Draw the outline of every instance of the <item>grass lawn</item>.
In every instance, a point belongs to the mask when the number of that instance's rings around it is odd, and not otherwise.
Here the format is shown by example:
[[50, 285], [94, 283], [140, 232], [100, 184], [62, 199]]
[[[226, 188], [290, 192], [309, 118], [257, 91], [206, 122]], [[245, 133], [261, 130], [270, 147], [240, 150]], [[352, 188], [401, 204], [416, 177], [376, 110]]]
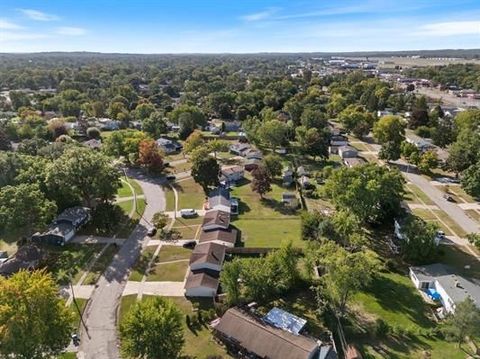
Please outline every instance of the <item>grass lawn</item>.
[[[456, 270], [460, 274], [466, 277], [474, 278], [480, 280], [480, 263], [465, 247], [459, 246], [445, 245], [441, 245], [441, 251], [443, 254], [440, 261], [450, 266]], [[465, 266], [470, 266], [470, 268], [466, 270]]]
[[478, 222], [480, 222], [480, 211], [475, 210], [471, 209], [467, 210], [465, 210], [466, 214]]
[[174, 174], [177, 173], [185, 172], [191, 170], [192, 166], [192, 164], [191, 163], [187, 161], [188, 162], [182, 162], [174, 164], [172, 164], [168, 167], [166, 168], [166, 172]]
[[189, 260], [182, 260], [182, 261], [170, 263], [157, 263], [150, 271], [146, 279], [148, 281], [164, 281], [181, 282], [184, 280], [189, 264]]
[[216, 355], [224, 359], [231, 358], [223, 347], [213, 340], [212, 334], [207, 324], [205, 323], [199, 324], [192, 328], [189, 328], [186, 323], [186, 318], [187, 314], [191, 318], [195, 316], [196, 310], [194, 307], [206, 310], [213, 308], [213, 304], [210, 301], [192, 302], [183, 297], [168, 297], [168, 299], [172, 300], [185, 315], [184, 326], [185, 343], [184, 350], [184, 355], [193, 358], [205, 358]]
[[[429, 358], [462, 359], [466, 357], [465, 353], [457, 348], [456, 343], [450, 343], [433, 336], [426, 336], [421, 334], [437, 325], [429, 317], [429, 308], [413, 285], [408, 276], [390, 272], [383, 273], [371, 283], [368, 289], [355, 295], [351, 306], [350, 323], [345, 328], [347, 339], [357, 344], [366, 358], [411, 358], [416, 359]], [[408, 330], [411, 335], [399, 337], [389, 334], [384, 338], [375, 337], [372, 323], [379, 317], [391, 326]]]
[[189, 259], [192, 252], [191, 250], [179, 246], [175, 246], [163, 245], [161, 249], [157, 258], [158, 263], [171, 261], [183, 259]]
[[[80, 316], [77, 309], [75, 305], [72, 300], [72, 302], [69, 307], [72, 310], [74, 318], [74, 326], [75, 328], [79, 328], [81, 324], [80, 320]], [[88, 300], [83, 298], [76, 298], [76, 302], [82, 314], [87, 304]]]
[[[47, 270], [55, 277], [67, 271], [72, 274], [73, 283], [76, 284], [86, 266], [92, 259], [94, 255], [101, 251], [104, 245], [102, 244], [83, 244], [69, 243], [62, 247], [46, 245], [44, 247], [48, 253], [46, 263]], [[60, 281], [63, 285], [64, 281]]]
[[163, 189], [165, 193], [166, 201], [166, 211], [174, 211], [175, 209], [175, 196], [173, 190], [169, 187], [171, 186], [164, 186]]
[[240, 198], [238, 218], [234, 218], [232, 224], [242, 231], [242, 236], [245, 246], [252, 247], [278, 247], [282, 243], [290, 240], [298, 247], [303, 247], [304, 243], [300, 237], [300, 219], [297, 213], [285, 207], [281, 202], [281, 196], [285, 189], [275, 183], [272, 184], [272, 191], [266, 194], [264, 199], [261, 199], [258, 194], [252, 192], [247, 179], [243, 184], [233, 189], [232, 194], [234, 196]]
[[407, 184], [405, 188], [414, 194], [414, 195], [412, 199], [414, 203], [422, 203], [422, 202], [427, 205], [434, 205], [435, 203], [417, 186], [413, 184]]
[[182, 209], [192, 208], [195, 209], [202, 209], [205, 199], [205, 195], [202, 188], [197, 184], [196, 184], [194, 180], [190, 178], [190, 179], [180, 181], [173, 184], [177, 190], [179, 198], [178, 202], [179, 210]]
[[178, 153], [176, 154], [171, 154], [167, 156], [165, 156], [165, 160], [166, 162], [170, 162], [180, 160], [185, 158], [185, 155], [182, 153]]
[[176, 226], [172, 227], [172, 229], [180, 234], [181, 238], [186, 239], [196, 239], [199, 235], [199, 230], [200, 225], [193, 225], [191, 226]]
[[359, 142], [357, 142], [350, 145], [355, 148], [359, 151], [370, 151], [370, 150], [366, 145], [366, 144]]
[[474, 199], [474, 198], [466, 193], [461, 186], [455, 185], [450, 185], [449, 188], [449, 192], [450, 192], [456, 195], [456, 197], [458, 197], [462, 199], [458, 202], [462, 203], [460, 202], [474, 203], [478, 201]]
[[76, 359], [76, 353], [74, 352], [66, 352], [61, 354], [56, 358], [59, 359]]
[[9, 255], [14, 254], [17, 250], [17, 242], [20, 238], [20, 235], [19, 235], [12, 233], [1, 233], [0, 236], [0, 251], [7, 251]]
[[118, 251], [118, 248], [110, 244], [106, 249], [102, 255], [95, 263], [90, 270], [85, 279], [83, 283], [84, 285], [95, 284], [106, 269], [109, 265], [113, 259], [113, 258]]
[[132, 218], [135, 219], [140, 219], [140, 218], [143, 214], [145, 210], [146, 205], [145, 200], [144, 198], [137, 198], [137, 207], [135, 212], [134, 213]]
[[123, 201], [116, 204], [122, 209], [122, 211], [127, 215], [129, 215], [131, 212], [133, 208], [134, 204], [134, 200], [133, 199], [129, 199], [131, 200]]
[[195, 217], [190, 218], [176, 217], [176, 219], [174, 225], [174, 227], [182, 227], [195, 225], [199, 225], [203, 223], [203, 219], [205, 219], [201, 216], [197, 216]]
[[415, 208], [411, 211], [416, 215], [427, 221], [437, 221], [437, 218], [434, 213], [438, 212], [435, 210], [432, 212], [431, 210], [422, 208]]
[[157, 247], [158, 246], [148, 246], [142, 252], [138, 258], [132, 269], [129, 279], [131, 281], [141, 281], [143, 276], [144, 275], [147, 268], [149, 262], [153, 256], [154, 253]]
[[463, 228], [458, 225], [447, 213], [441, 210], [437, 211], [434, 212], [439, 216], [442, 221], [446, 223], [451, 229], [453, 231], [459, 236], [464, 238], [467, 234], [463, 229]]

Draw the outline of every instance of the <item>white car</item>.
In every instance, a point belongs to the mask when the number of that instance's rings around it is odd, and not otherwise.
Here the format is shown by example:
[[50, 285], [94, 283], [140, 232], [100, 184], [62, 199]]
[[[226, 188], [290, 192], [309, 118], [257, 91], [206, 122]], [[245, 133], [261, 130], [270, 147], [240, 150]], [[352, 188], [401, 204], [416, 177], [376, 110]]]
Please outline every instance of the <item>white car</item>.
[[181, 209], [180, 212], [181, 217], [187, 218], [192, 217], [198, 216], [196, 210], [192, 209]]

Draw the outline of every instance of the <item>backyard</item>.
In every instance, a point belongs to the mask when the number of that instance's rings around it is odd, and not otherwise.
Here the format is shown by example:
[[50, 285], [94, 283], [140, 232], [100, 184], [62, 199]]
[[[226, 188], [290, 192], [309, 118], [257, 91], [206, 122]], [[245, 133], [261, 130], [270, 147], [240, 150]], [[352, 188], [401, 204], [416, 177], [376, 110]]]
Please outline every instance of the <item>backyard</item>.
[[280, 187], [278, 183], [271, 183], [272, 191], [266, 194], [262, 200], [257, 193], [252, 192], [250, 185], [250, 181], [247, 177], [241, 184], [233, 188], [232, 196], [240, 198], [238, 218], [233, 219], [232, 224], [241, 230], [244, 245], [248, 247], [279, 247], [283, 242], [292, 241], [295, 247], [304, 247], [304, 243], [300, 237], [300, 219], [297, 213], [285, 207], [281, 202], [282, 193], [286, 191], [284, 188]]
[[[349, 322], [345, 327], [347, 339], [358, 344], [365, 357], [372, 358], [441, 358], [462, 359], [466, 357], [465, 353], [457, 347], [456, 343], [448, 342], [432, 333], [436, 324], [432, 319], [431, 310], [429, 306], [422, 298], [407, 275], [391, 272], [387, 272], [379, 275], [366, 290], [355, 295], [350, 307]], [[378, 319], [382, 320], [385, 324], [379, 325]]]

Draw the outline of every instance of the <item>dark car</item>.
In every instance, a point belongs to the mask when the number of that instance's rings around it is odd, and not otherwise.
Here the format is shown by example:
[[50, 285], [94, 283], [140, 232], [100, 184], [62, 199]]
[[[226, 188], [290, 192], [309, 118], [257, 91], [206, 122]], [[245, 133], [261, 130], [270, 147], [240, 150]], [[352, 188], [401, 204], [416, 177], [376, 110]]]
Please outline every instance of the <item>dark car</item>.
[[176, 179], [176, 176], [172, 174], [168, 175], [166, 177], [167, 180], [172, 180], [172, 181]]
[[147, 235], [151, 237], [155, 235], [157, 231], [158, 230], [154, 227], [152, 227], [148, 229], [147, 234]]
[[194, 249], [196, 245], [197, 244], [195, 240], [190, 240], [192, 241], [188, 241], [182, 244], [184, 245], [181, 245], [185, 248], [192, 249]]
[[451, 196], [447, 194], [444, 194], [443, 198], [449, 202], [455, 202], [454, 198]]

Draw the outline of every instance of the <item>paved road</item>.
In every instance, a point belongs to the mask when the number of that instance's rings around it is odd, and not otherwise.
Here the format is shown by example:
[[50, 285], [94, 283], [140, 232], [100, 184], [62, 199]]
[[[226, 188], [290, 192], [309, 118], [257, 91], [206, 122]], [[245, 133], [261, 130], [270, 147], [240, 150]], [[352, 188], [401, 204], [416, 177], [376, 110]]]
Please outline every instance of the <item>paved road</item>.
[[84, 313], [88, 334], [82, 327], [81, 340], [81, 346], [77, 357], [88, 359], [115, 359], [120, 358], [117, 335], [117, 309], [128, 278], [129, 271], [140, 253], [142, 246], [145, 246], [149, 239], [146, 234], [149, 223], [154, 213], [165, 210], [165, 197], [159, 181], [147, 178], [137, 173], [132, 172], [128, 175], [134, 177], [139, 183], [145, 195], [147, 205], [144, 213], [144, 217], [123, 245], [105, 272], [100, 278]]
[[[480, 231], [480, 228], [478, 224], [468, 216], [465, 213], [457, 204], [446, 201], [443, 197], [444, 193], [438, 189], [422, 176], [418, 174], [409, 172], [409, 173], [404, 172], [405, 177], [411, 182], [420, 188], [437, 206], [445, 212], [467, 233], [476, 233]], [[467, 245], [468, 241], [465, 239], [463, 244]]]

